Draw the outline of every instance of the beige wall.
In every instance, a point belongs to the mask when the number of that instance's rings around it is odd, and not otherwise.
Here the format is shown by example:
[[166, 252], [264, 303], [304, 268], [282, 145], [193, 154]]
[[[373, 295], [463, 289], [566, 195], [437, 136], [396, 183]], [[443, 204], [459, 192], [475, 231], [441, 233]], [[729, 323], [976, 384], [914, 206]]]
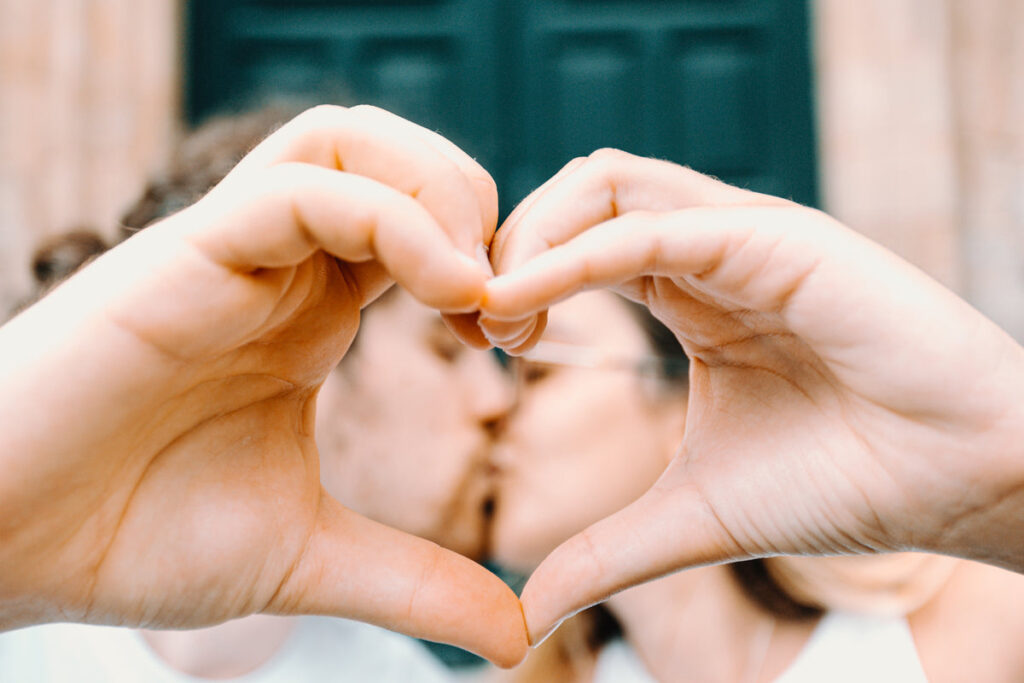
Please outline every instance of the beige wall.
[[1018, 338], [1024, 341], [1024, 44], [1019, 35], [1024, 22], [1024, 0], [814, 0], [823, 198], [827, 209], [843, 221], [893, 249], [961, 293]]
[[965, 273], [965, 292], [969, 299], [1024, 342], [1024, 38], [1024, 0], [952, 1], [955, 40], [950, 61], [955, 94], [952, 110], [957, 121], [958, 223], [962, 230], [961, 246]]
[[0, 0], [0, 229], [0, 306], [17, 297], [27, 284], [24, 267], [33, 244], [45, 235], [85, 223], [94, 225], [110, 235], [123, 204], [139, 192], [140, 182], [162, 158], [176, 119], [178, 84], [178, 4], [172, 0]]
[[950, 106], [953, 96], [946, 60], [950, 47], [950, 20], [940, 0], [816, 0], [814, 28], [817, 82], [822, 199], [826, 209], [842, 221], [919, 264], [949, 286], [961, 285], [958, 239], [955, 122]]
[[[1024, 42], [1015, 34], [1024, 23], [1024, 0], [813, 0], [823, 198], [829, 212], [891, 248], [962, 293], [1017, 336], [1024, 338]], [[177, 0], [0, 0], [0, 305], [25, 286], [23, 263], [30, 247], [39, 237], [84, 221], [110, 230], [124, 202], [138, 191], [141, 178], [159, 163], [173, 134], [179, 92]]]

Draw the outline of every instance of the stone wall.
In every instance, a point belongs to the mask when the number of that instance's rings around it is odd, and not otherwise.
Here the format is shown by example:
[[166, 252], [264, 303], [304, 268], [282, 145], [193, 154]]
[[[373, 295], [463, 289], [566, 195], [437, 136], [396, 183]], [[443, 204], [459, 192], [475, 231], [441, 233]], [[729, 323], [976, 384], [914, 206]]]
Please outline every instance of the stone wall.
[[1024, 0], [814, 0], [822, 186], [825, 205], [831, 214], [889, 247], [956, 290], [1024, 342], [1024, 44], [1019, 35], [1024, 22]]
[[952, 1], [954, 37], [950, 62], [955, 95], [951, 109], [957, 122], [958, 225], [961, 229], [961, 254], [965, 276], [964, 293], [975, 304], [1024, 343], [1024, 39], [1020, 36], [1024, 22], [1024, 3], [1019, 0]]
[[106, 234], [112, 234], [122, 207], [139, 192], [141, 181], [162, 159], [175, 124], [178, 93], [179, 11], [175, 0], [0, 0], [0, 305], [4, 308], [23, 293], [28, 284], [25, 264], [34, 245], [47, 235], [81, 225], [93, 225]]

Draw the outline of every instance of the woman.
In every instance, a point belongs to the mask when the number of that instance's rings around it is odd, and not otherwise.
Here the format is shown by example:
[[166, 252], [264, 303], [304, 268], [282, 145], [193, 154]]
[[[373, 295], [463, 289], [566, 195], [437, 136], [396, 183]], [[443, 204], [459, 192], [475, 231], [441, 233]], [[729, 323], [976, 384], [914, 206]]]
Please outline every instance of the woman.
[[[591, 610], [569, 620], [520, 667], [520, 680], [628, 681], [894, 681], [1018, 680], [1024, 673], [1024, 661], [1012, 644], [1024, 630], [1024, 620], [1015, 614], [1024, 603], [1024, 578], [1006, 571], [944, 557], [906, 554], [843, 558], [774, 558], [721, 567], [694, 568], [614, 595], [604, 604], [621, 626], [625, 642], [610, 640], [604, 618]], [[675, 338], [643, 309], [605, 291], [580, 294], [551, 308], [547, 330], [535, 350], [511, 362], [518, 379], [518, 401], [494, 452], [499, 481], [493, 526], [493, 551], [498, 561], [527, 575], [559, 544], [641, 496], [653, 486], [677, 450], [684, 431], [687, 402], [686, 361]], [[982, 649], [993, 657], [980, 663], [974, 654]]]
[[[673, 338], [665, 339], [665, 329], [635, 306], [610, 293], [599, 292], [580, 295], [551, 309], [550, 323], [540, 346], [526, 359], [513, 359], [519, 382], [519, 401], [494, 453], [499, 480], [493, 527], [493, 551], [498, 562], [527, 574], [563, 540], [641, 496], [656, 481], [674, 453], [684, 429], [687, 398], [685, 359]], [[746, 597], [728, 570], [717, 567], [692, 570], [617, 595], [606, 603], [649, 671], [659, 680], [745, 681], [778, 674], [813, 629], [814, 619], [777, 619]], [[561, 657], [578, 681], [649, 680], [621, 644], [604, 647], [596, 657], [580, 642], [572, 643], [558, 631], [522, 666], [530, 667], [545, 648], [575, 653]], [[589, 631], [585, 624], [572, 624], [573, 635]], [[773, 648], [765, 641], [770, 628]], [[586, 612], [576, 621], [591, 619]]]

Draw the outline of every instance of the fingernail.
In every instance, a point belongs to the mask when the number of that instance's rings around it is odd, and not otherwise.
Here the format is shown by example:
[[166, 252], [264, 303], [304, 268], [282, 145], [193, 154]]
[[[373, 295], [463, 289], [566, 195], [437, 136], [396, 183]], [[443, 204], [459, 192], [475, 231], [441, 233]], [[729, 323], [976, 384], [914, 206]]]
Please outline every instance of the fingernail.
[[519, 341], [520, 333], [511, 336], [497, 335], [493, 334], [487, 327], [480, 326], [485, 338], [493, 345], [501, 347], [508, 346], [513, 347], [517, 345], [515, 342]]
[[482, 243], [477, 245], [476, 254], [477, 262], [484, 268], [485, 272], [492, 276], [494, 275], [493, 268], [489, 260], [489, 250], [487, 246]]
[[531, 636], [531, 643], [530, 647], [534, 649], [539, 648], [559, 627], [565, 621], [566, 617], [564, 617], [555, 623], [545, 632], [539, 638], [535, 639]]
[[[518, 346], [532, 334], [536, 324], [536, 317], [514, 323], [495, 321], [490, 325], [482, 314], [479, 320], [480, 327], [486, 337], [492, 344], [511, 347]], [[499, 329], [497, 332], [494, 328], [496, 325]]]
[[493, 272], [489, 264], [484, 264], [480, 262], [478, 258], [471, 257], [461, 252], [456, 252], [458, 258], [476, 270], [483, 272], [487, 279], [491, 279]]

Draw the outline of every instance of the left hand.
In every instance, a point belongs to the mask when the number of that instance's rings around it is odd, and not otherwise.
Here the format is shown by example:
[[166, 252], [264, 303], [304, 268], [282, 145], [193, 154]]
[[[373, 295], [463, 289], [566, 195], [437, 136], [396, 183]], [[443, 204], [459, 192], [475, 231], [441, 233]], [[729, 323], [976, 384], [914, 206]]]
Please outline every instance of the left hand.
[[318, 388], [349, 347], [363, 307], [395, 281], [427, 305], [453, 313], [476, 309], [490, 273], [475, 258], [495, 230], [497, 190], [487, 173], [446, 139], [385, 112], [370, 108], [320, 107], [296, 118], [258, 146], [205, 198], [111, 250], [0, 330], [0, 628], [57, 620], [153, 627], [195, 628], [254, 613], [337, 615], [368, 621], [416, 636], [454, 643], [508, 666], [522, 659], [526, 646], [519, 600], [498, 578], [467, 558], [354, 514], [322, 490], [313, 426]]
[[489, 282], [480, 323], [493, 341], [517, 354], [530, 348], [543, 332], [546, 308], [582, 289], [606, 287], [643, 304], [674, 332], [691, 361], [689, 405], [681, 448], [658, 482], [639, 500], [559, 546], [537, 569], [521, 595], [532, 640], [543, 638], [561, 618], [630, 585], [691, 566], [776, 554], [837, 554], [916, 549], [968, 557], [1024, 572], [1024, 350], [994, 324], [915, 268], [821, 213], [780, 199], [738, 189], [670, 163], [605, 150], [574, 162], [524, 201], [498, 232], [490, 255], [497, 277]]

